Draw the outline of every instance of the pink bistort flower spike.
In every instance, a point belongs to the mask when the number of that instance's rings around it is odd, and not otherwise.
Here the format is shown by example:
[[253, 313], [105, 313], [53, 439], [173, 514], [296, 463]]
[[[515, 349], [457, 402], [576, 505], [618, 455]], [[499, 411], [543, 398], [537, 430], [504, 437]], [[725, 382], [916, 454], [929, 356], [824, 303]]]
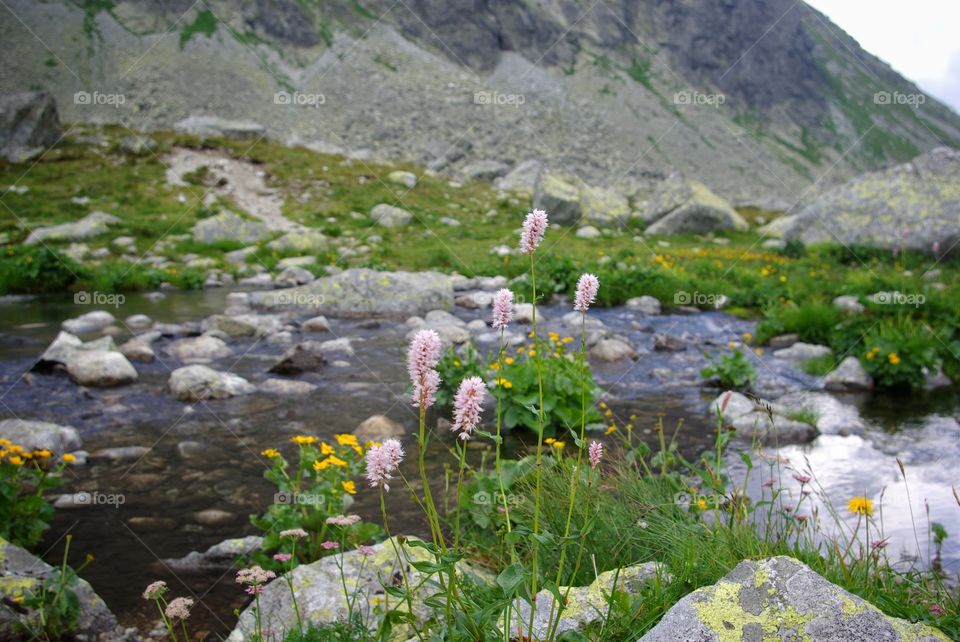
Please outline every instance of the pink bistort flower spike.
[[504, 330], [511, 321], [513, 317], [513, 293], [508, 289], [504, 288], [497, 291], [494, 296], [493, 301], [492, 328], [499, 330]]
[[454, 421], [452, 431], [459, 433], [460, 439], [465, 440], [470, 438], [473, 431], [478, 425], [486, 388], [484, 382], [480, 377], [475, 376], [464, 379], [460, 384], [454, 399]]
[[389, 492], [389, 481], [393, 472], [397, 469], [404, 455], [400, 442], [395, 439], [387, 439], [379, 446], [375, 446], [367, 450], [366, 456], [367, 478], [372, 487], [382, 487], [384, 491]]
[[526, 216], [523, 225], [523, 230], [521, 235], [520, 246], [521, 251], [528, 254], [534, 253], [542, 240], [548, 225], [548, 217], [546, 212], [541, 209], [535, 209]]
[[599, 289], [599, 280], [594, 274], [586, 273], [579, 278], [576, 289], [574, 304], [574, 309], [584, 314], [588, 311], [589, 307], [594, 301]]
[[591, 468], [596, 469], [602, 459], [603, 453], [603, 445], [597, 441], [592, 441], [589, 446], [589, 460]]
[[408, 371], [413, 387], [413, 404], [425, 409], [433, 405], [440, 382], [440, 378], [435, 369], [440, 359], [441, 343], [439, 335], [434, 330], [420, 330], [415, 335], [411, 342], [408, 354]]

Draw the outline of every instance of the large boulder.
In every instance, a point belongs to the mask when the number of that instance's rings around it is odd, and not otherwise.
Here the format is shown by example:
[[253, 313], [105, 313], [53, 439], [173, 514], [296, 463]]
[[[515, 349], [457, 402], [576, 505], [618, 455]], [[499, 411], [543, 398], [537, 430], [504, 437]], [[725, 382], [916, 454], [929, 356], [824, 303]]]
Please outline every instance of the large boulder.
[[221, 137], [235, 139], [258, 139], [263, 137], [266, 131], [263, 125], [250, 121], [242, 121], [230, 120], [214, 116], [200, 115], [192, 115], [174, 124], [174, 129], [178, 132], [196, 136], [203, 138], [208, 137]]
[[76, 351], [91, 350], [116, 350], [112, 337], [107, 336], [85, 343], [69, 332], [61, 331], [47, 348], [34, 365], [32, 370], [42, 372], [48, 372], [60, 366], [65, 366], [70, 356]]
[[250, 293], [250, 303], [255, 306], [268, 309], [294, 308], [305, 309], [330, 316], [358, 318], [378, 316], [404, 319], [413, 315], [420, 315], [435, 309], [452, 310], [454, 302], [452, 281], [449, 276], [435, 272], [381, 272], [357, 267], [332, 276], [319, 278], [304, 286], [296, 288]]
[[710, 404], [710, 413], [715, 416], [722, 416], [724, 424], [733, 428], [737, 436], [748, 441], [756, 440], [765, 445], [777, 446], [795, 443], [806, 443], [813, 440], [818, 434], [817, 426], [795, 419], [800, 408], [787, 409], [763, 400], [755, 401], [738, 392], [724, 392]]
[[118, 224], [122, 221], [116, 217], [103, 212], [94, 212], [77, 221], [48, 227], [41, 227], [33, 229], [24, 242], [28, 245], [33, 245], [51, 241], [75, 241], [101, 235], [109, 231], [109, 225]]
[[383, 415], [372, 415], [359, 424], [352, 433], [362, 442], [371, 441], [381, 441], [388, 438], [402, 438], [406, 433], [404, 427], [399, 423]]
[[14, 419], [0, 420], [0, 437], [20, 446], [26, 450], [48, 450], [57, 456], [79, 449], [81, 445], [79, 434], [75, 428], [41, 421]]
[[580, 203], [583, 214], [582, 218], [595, 225], [608, 227], [628, 225], [632, 214], [627, 197], [612, 189], [583, 186], [580, 193]]
[[163, 560], [164, 566], [176, 573], [200, 573], [212, 571], [219, 571], [224, 572], [234, 567], [239, 556], [251, 556], [263, 547], [263, 537], [251, 535], [243, 537], [224, 540], [210, 547], [205, 552], [193, 551], [181, 558], [169, 558]]
[[842, 185], [824, 192], [796, 215], [783, 235], [785, 239], [797, 239], [807, 243], [826, 242], [847, 245], [865, 245], [884, 248], [907, 248], [930, 252], [935, 242], [946, 252], [960, 239], [960, 151], [944, 148], [938, 148], [919, 156], [910, 162], [887, 169], [863, 174]]
[[464, 165], [460, 172], [464, 176], [470, 179], [488, 181], [492, 181], [507, 174], [510, 168], [507, 164], [500, 161], [492, 160], [477, 160]]
[[837, 368], [825, 376], [824, 383], [826, 389], [839, 392], [859, 392], [873, 390], [874, 384], [871, 375], [865, 370], [857, 357], [852, 355], [847, 357], [839, 364]]
[[727, 640], [794, 639], [812, 642], [829, 642], [861, 640], [900, 642], [929, 642], [950, 640], [944, 634], [929, 626], [887, 616], [873, 605], [833, 584], [793, 558], [780, 556], [769, 559], [743, 561], [714, 585], [701, 588], [684, 597], [672, 607], [655, 627], [642, 637], [640, 642], [715, 641]]
[[542, 169], [542, 163], [534, 159], [530, 159], [522, 162], [517, 165], [504, 176], [495, 180], [494, 183], [497, 188], [504, 191], [514, 191], [528, 198], [533, 196], [535, 188], [539, 180]]
[[0, 94], [0, 157], [12, 162], [24, 162], [35, 157], [51, 146], [57, 143], [61, 137], [61, 128], [56, 103], [49, 94], [38, 92], [14, 92]]
[[255, 386], [239, 376], [229, 373], [217, 371], [202, 365], [191, 365], [176, 369], [171, 373], [168, 383], [169, 388], [176, 397], [183, 401], [191, 401], [213, 399], [219, 399], [250, 394], [256, 390]]
[[98, 350], [79, 350], [72, 353], [68, 358], [66, 364], [67, 372], [76, 383], [86, 386], [104, 387], [131, 383], [137, 380], [138, 376], [137, 370], [121, 352]]
[[222, 241], [236, 241], [244, 243], [254, 243], [270, 236], [270, 231], [265, 224], [245, 219], [230, 211], [224, 211], [218, 214], [202, 220], [195, 225], [192, 232], [193, 240], [198, 243], [210, 244]]
[[[16, 614], [8, 605], [14, 604], [27, 594], [39, 591], [43, 583], [56, 569], [24, 549], [0, 537], [0, 598], [6, 607], [0, 609], [0, 638], [11, 642], [34, 639], [16, 626], [16, 622], [26, 620], [32, 623], [34, 630], [43, 631], [40, 614], [31, 609], [22, 614]], [[79, 609], [76, 622], [69, 632], [71, 639], [84, 640], [108, 639], [113, 640], [125, 640], [125, 632], [119, 628], [117, 619], [87, 581], [79, 577], [73, 588]]]
[[549, 215], [551, 222], [563, 225], [574, 225], [581, 219], [582, 210], [580, 199], [580, 192], [577, 186], [552, 173], [541, 173], [535, 186], [534, 199], [534, 207], [546, 210]]
[[685, 179], [682, 175], [674, 173], [658, 185], [643, 215], [648, 225], [646, 231], [651, 234], [669, 235], [687, 233], [702, 233], [724, 230], [746, 230], [749, 226], [727, 201], [717, 195], [699, 181]]
[[329, 244], [329, 240], [323, 233], [318, 230], [307, 228], [291, 232], [289, 232], [267, 243], [268, 248], [279, 251], [293, 251], [307, 253], [314, 253], [323, 251], [327, 249]]

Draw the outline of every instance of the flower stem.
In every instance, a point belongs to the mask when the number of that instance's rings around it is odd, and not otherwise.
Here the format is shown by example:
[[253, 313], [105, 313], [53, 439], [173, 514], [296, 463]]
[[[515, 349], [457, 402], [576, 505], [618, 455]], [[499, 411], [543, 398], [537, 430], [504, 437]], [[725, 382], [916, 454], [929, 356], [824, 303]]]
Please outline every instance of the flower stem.
[[542, 451], [544, 432], [542, 358], [537, 331], [537, 297], [534, 253], [531, 252], [532, 320], [532, 328], [535, 350], [535, 362], [537, 373], [539, 402], [538, 407], [538, 444], [536, 454], [535, 508], [533, 522], [534, 545], [532, 555], [531, 608], [529, 619], [528, 632], [532, 634], [536, 605], [539, 553], [539, 539], [535, 536], [539, 535], [539, 523], [542, 477]]

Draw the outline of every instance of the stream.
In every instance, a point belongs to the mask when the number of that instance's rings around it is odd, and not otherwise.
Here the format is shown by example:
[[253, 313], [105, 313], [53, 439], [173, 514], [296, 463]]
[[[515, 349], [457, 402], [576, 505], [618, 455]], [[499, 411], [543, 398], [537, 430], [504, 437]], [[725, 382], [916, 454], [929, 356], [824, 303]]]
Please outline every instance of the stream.
[[[117, 388], [81, 388], [64, 374], [25, 374], [56, 335], [62, 321], [87, 311], [66, 297], [0, 299], [0, 418], [38, 419], [77, 427], [86, 451], [123, 446], [146, 446], [150, 450], [143, 457], [116, 461], [93, 459], [85, 466], [69, 468], [57, 493], [95, 492], [124, 499], [119, 503], [59, 509], [38, 550], [49, 564], [60, 563], [66, 533], [73, 534], [70, 562], [78, 566], [89, 553], [95, 558], [82, 574], [124, 623], [148, 632], [157, 618], [154, 607], [139, 596], [145, 586], [156, 579], [166, 580], [175, 595], [195, 594], [198, 603], [190, 622], [199, 637], [227, 635], [247, 597], [233, 581], [233, 572], [175, 574], [161, 561], [204, 549], [226, 538], [257, 533], [248, 520], [272, 501], [273, 487], [262, 477], [266, 464], [259, 451], [282, 445], [294, 434], [309, 433], [323, 438], [351, 430], [372, 414], [385, 414], [413, 433], [417, 417], [407, 398], [405, 360], [407, 326], [399, 322], [330, 319], [331, 332], [311, 339], [351, 338], [356, 354], [296, 379], [318, 385], [316, 392], [304, 397], [253, 395], [193, 404], [177, 401], [165, 388], [170, 371], [183, 364], [163, 354], [164, 338], [155, 344], [158, 360], [137, 364], [138, 382]], [[942, 523], [951, 536], [944, 545], [941, 563], [949, 576], [960, 570], [960, 510], [950, 488], [960, 485], [960, 424], [960, 401], [954, 387], [911, 396], [863, 395], [843, 399], [857, 407], [866, 427], [862, 435], [822, 434], [813, 443], [766, 450], [790, 461], [788, 472], [811, 470], [816, 483], [851, 528], [857, 520], [845, 510], [848, 498], [864, 494], [881, 507], [889, 556], [906, 564], [917, 556], [929, 563], [928, 520]], [[594, 373], [621, 425], [634, 413], [637, 436], [653, 441], [652, 428], [661, 416], [669, 429], [683, 419], [678, 438], [681, 453], [692, 459], [713, 444], [713, 425], [705, 407], [720, 391], [703, 387], [698, 371], [705, 365], [704, 350], [716, 351], [754, 329], [754, 323], [716, 312], [648, 317], [622, 307], [590, 312], [637, 348], [640, 360], [594, 364]], [[105, 308], [119, 318], [141, 313], [164, 323], [197, 322], [228, 307], [226, 289], [168, 293], [161, 301], [130, 293], [118, 309]], [[212, 364], [256, 383], [268, 377], [266, 371], [287, 347], [249, 338], [229, 339], [235, 355]], [[765, 353], [759, 366], [761, 397], [818, 387], [818, 380]], [[399, 492], [391, 495], [391, 530], [396, 533], [424, 534], [425, 525], [417, 508]], [[442, 489], [453, 434], [448, 432], [431, 441], [430, 477]], [[372, 520], [380, 519], [377, 495], [361, 491], [356, 496], [355, 511]], [[676, 352], [654, 351], [653, 335], [662, 332], [682, 339], [686, 347]], [[508, 455], [529, 452], [532, 435], [514, 433], [504, 441]], [[749, 480], [750, 495], [759, 496], [770, 470], [759, 462]], [[783, 471], [776, 477], [786, 496], [799, 499], [800, 485]], [[466, 321], [486, 317], [489, 311], [457, 308], [454, 314]], [[543, 315], [557, 323], [568, 308], [544, 305]], [[208, 508], [227, 512], [213, 523], [195, 516]], [[489, 455], [479, 443], [470, 453], [476, 462]], [[734, 463], [733, 476], [743, 478], [743, 464]], [[900, 477], [897, 458], [905, 465], [907, 484]]]

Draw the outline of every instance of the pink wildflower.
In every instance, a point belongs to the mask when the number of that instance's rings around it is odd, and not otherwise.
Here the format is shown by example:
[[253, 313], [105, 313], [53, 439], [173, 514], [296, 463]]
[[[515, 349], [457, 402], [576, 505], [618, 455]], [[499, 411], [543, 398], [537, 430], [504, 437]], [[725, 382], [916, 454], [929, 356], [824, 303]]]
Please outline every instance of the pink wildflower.
[[165, 616], [171, 620], [184, 620], [190, 617], [190, 609], [194, 604], [194, 600], [190, 598], [180, 597], [172, 600], [167, 606], [165, 610]]
[[339, 542], [331, 541], [327, 540], [321, 544], [322, 548], [327, 550], [331, 550], [339, 548]]
[[361, 555], [371, 555], [376, 553], [376, 549], [374, 546], [366, 545], [361, 545], [357, 547]]
[[795, 480], [802, 484], [806, 484], [811, 480], [810, 476], [801, 474], [794, 474], [793, 477]]
[[307, 532], [301, 528], [292, 529], [284, 530], [279, 533], [280, 537], [303, 538], [308, 536]]
[[764, 488], [769, 488], [773, 487], [774, 483], [774, 479], [770, 479], [763, 483], [762, 486]]
[[341, 515], [330, 517], [326, 519], [326, 524], [329, 524], [344, 527], [349, 527], [363, 519], [358, 515], [354, 514], [354, 515], [345, 516]]
[[235, 581], [240, 584], [257, 585], [264, 584], [277, 576], [273, 571], [266, 570], [258, 565], [249, 568], [238, 570]]
[[592, 441], [589, 446], [589, 458], [590, 466], [595, 469], [599, 464], [603, 455], [603, 445], [597, 441]]
[[143, 598], [149, 600], [154, 600], [162, 596], [167, 591], [167, 584], [163, 581], [155, 581], [146, 588], [143, 594]]
[[594, 274], [587, 273], [580, 276], [577, 284], [574, 302], [574, 309], [584, 314], [588, 311], [589, 306], [594, 302], [599, 288], [599, 280]]
[[940, 254], [941, 245], [939, 241], [934, 241], [932, 245], [932, 252], [935, 256]]
[[473, 430], [477, 427], [482, 408], [482, 404], [486, 389], [483, 381], [480, 377], [474, 376], [461, 381], [454, 399], [455, 419], [451, 429], [455, 432], [459, 432], [460, 439], [465, 440], [469, 439]]
[[290, 561], [292, 557], [291, 554], [283, 553], [278, 553], [273, 555], [273, 559], [277, 561], [284, 562]]
[[513, 293], [508, 289], [504, 288], [497, 291], [494, 296], [493, 302], [492, 327], [498, 330], [504, 330], [513, 318]]
[[435, 331], [426, 329], [417, 332], [411, 342], [408, 353], [408, 373], [413, 384], [413, 403], [425, 409], [433, 404], [435, 395], [440, 383], [440, 378], [435, 369], [440, 359], [441, 345], [440, 337]]
[[404, 455], [400, 442], [395, 439], [387, 439], [379, 446], [374, 446], [367, 450], [366, 457], [367, 477], [372, 487], [381, 486], [386, 492], [390, 492], [388, 483], [391, 478], [391, 474], [395, 472]]
[[535, 252], [544, 235], [548, 225], [548, 217], [545, 211], [541, 209], [535, 209], [526, 216], [523, 225], [523, 230], [521, 235], [520, 246], [521, 251], [530, 255]]
[[929, 608], [930, 613], [936, 617], [942, 617], [946, 612], [944, 608], [938, 604], [932, 604]]

